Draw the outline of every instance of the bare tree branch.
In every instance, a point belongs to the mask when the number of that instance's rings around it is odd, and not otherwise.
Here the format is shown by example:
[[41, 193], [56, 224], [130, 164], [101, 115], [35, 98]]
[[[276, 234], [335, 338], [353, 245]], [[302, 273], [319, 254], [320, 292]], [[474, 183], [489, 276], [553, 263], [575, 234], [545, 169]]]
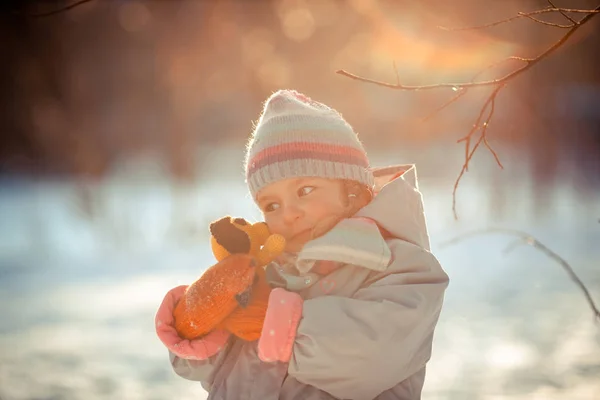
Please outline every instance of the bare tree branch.
[[503, 164], [502, 164], [498, 155], [495, 151], [491, 146], [487, 140], [487, 137], [484, 136], [483, 140], [484, 144], [486, 147], [492, 154], [493, 155], [496, 162], [501, 169], [504, 169]]
[[58, 9], [52, 11], [40, 13], [37, 13], [29, 14], [21, 12], [17, 12], [17, 13], [22, 14], [29, 17], [39, 18], [44, 17], [55, 15], [66, 11], [81, 5], [89, 2], [94, 0], [80, 0], [73, 3]]
[[[464, 88], [454, 87], [452, 90], [459, 93], [433, 111], [421, 120], [423, 123], [431, 118], [436, 114], [444, 109], [450, 105], [468, 92], [468, 88]], [[481, 74], [499, 65], [508, 61], [513, 60], [522, 61], [528, 63], [534, 59], [512, 56], [507, 58], [493, 63], [488, 66], [477, 73], [471, 78], [470, 82], [474, 82]], [[396, 78], [399, 80], [399, 77]]]
[[553, 251], [531, 235], [521, 231], [512, 229], [494, 228], [472, 231], [441, 243], [441, 247], [445, 247], [456, 244], [467, 239], [474, 237], [492, 233], [499, 233], [519, 237], [508, 246], [504, 253], [511, 251], [519, 244], [527, 244], [539, 250], [558, 263], [559, 263], [569, 276], [582, 291], [593, 313], [596, 322], [600, 321], [600, 311], [597, 307], [594, 301], [585, 285], [577, 275], [569, 263]]
[[[571, 23], [576, 24], [576, 21], [563, 11], [561, 11], [563, 10], [559, 11], [563, 17], [564, 17], [571, 22]], [[547, 1], [552, 8], [559, 8], [557, 7], [556, 7], [552, 0], [547, 0]]]
[[473, 82], [455, 83], [446, 83], [412, 86], [400, 84], [393, 84], [359, 76], [344, 70], [336, 70], [337, 74], [356, 80], [381, 86], [396, 90], [413, 91], [417, 91], [447, 88], [464, 88], [490, 86], [498, 85], [514, 78], [532, 67], [555, 51], [565, 43], [582, 25], [586, 23], [600, 12], [600, 5], [594, 10], [587, 10], [588, 14], [551, 46], [543, 52], [534, 58], [510, 57], [514, 59], [528, 60], [526, 65], [513, 71], [502, 77], [497, 79]]
[[337, 74], [356, 80], [398, 90], [413, 91], [428, 90], [444, 88], [463, 88], [489, 86], [493, 86], [510, 80], [529, 69], [543, 59], [548, 56], [565, 43], [581, 26], [586, 23], [600, 12], [600, 5], [595, 9], [586, 11], [588, 14], [584, 17], [558, 40], [551, 46], [543, 52], [534, 58], [511, 57], [510, 59], [519, 59], [527, 62], [526, 65], [509, 73], [503, 77], [497, 79], [474, 82], [456, 83], [445, 83], [426, 85], [413, 86], [403, 85], [399, 83], [393, 84], [368, 78], [361, 77], [344, 70], [336, 70]]
[[[569, 27], [568, 31], [544, 51], [534, 58], [528, 58], [513, 56], [492, 64], [477, 74], [470, 82], [456, 83], [446, 83], [412, 86], [401, 84], [398, 77], [397, 69], [394, 68], [396, 74], [397, 82], [393, 84], [356, 75], [344, 70], [336, 70], [337, 74], [356, 80], [396, 90], [415, 91], [449, 88], [459, 93], [436, 109], [429, 115], [424, 118], [425, 121], [438, 112], [452, 104], [464, 95], [468, 89], [475, 87], [494, 87], [481, 109], [478, 118], [469, 133], [457, 142], [465, 141], [465, 162], [454, 185], [453, 194], [453, 211], [455, 219], [459, 218], [456, 212], [456, 193], [459, 183], [465, 172], [467, 172], [469, 163], [475, 151], [482, 142], [491, 152], [499, 166], [503, 168], [497, 153], [492, 148], [487, 140], [486, 133], [494, 113], [495, 100], [498, 94], [510, 81], [539, 63], [563, 45], [577, 30], [600, 12], [600, 5], [592, 10], [571, 9], [555, 7], [526, 13], [520, 13], [516, 16], [493, 23], [476, 27], [454, 29], [456, 30], [484, 28], [494, 26], [514, 20], [518, 18], [547, 13], [560, 13], [566, 16], [566, 13], [581, 13], [585, 14], [579, 21], [567, 26], [563, 26], [556, 24], [550, 24], [558, 28]], [[482, 72], [509, 60], [517, 60], [526, 64], [499, 78], [487, 80], [475, 81]], [[472, 136], [480, 130], [481, 134], [472, 150], [470, 148]], [[484, 124], [480, 126], [481, 118], [489, 107], [490, 111]]]
[[[475, 123], [472, 128], [466, 136], [458, 140], [459, 143], [465, 140], [465, 162], [455, 182], [453, 189], [452, 204], [452, 208], [455, 219], [457, 219], [456, 204], [456, 193], [460, 182], [465, 172], [467, 172], [469, 163], [480, 144], [485, 141], [488, 148], [492, 153], [496, 159], [499, 165], [503, 168], [496, 154], [487, 143], [486, 136], [488, 126], [495, 110], [495, 100], [497, 95], [504, 85], [498, 85], [492, 92], [482, 107]], [[479, 129], [481, 133], [479, 138], [472, 150], [469, 149], [472, 137]], [[490, 110], [484, 123], [480, 125], [481, 118], [489, 106]]]
[[[455, 28], [451, 28], [440, 26], [438, 28], [450, 31], [467, 30], [482, 29], [492, 27], [511, 22], [517, 19], [524, 18], [528, 18], [538, 22], [544, 23], [545, 21], [538, 20], [538, 19], [532, 16], [536, 15], [550, 13], [559, 13], [564, 15], [567, 13], [575, 13], [592, 14], [600, 12], [598, 9], [593, 10], [577, 9], [558, 8], [549, 8], [528, 12], [519, 12], [516, 16], [510, 17], [505, 19], [482, 25]], [[560, 26], [563, 27], [571, 27], [578, 24], [578, 22], [573, 21], [573, 25], [567, 26]]]
[[522, 15], [527, 18], [537, 23], [558, 28], [570, 28], [576, 25], [576, 23], [574, 24], [565, 25], [549, 22], [542, 20], [539, 19], [531, 15], [528, 15], [525, 13], [520, 12], [519, 15]]

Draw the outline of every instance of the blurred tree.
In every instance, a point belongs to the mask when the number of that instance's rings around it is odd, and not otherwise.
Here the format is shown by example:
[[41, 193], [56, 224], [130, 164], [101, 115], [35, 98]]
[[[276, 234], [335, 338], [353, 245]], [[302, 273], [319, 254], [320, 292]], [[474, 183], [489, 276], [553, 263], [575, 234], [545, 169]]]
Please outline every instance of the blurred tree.
[[[599, 76], [589, 49], [597, 47], [599, 32], [595, 23], [569, 28], [544, 27], [526, 17], [488, 28], [449, 32], [437, 29], [435, 25], [466, 26], [494, 21], [500, 11], [511, 17], [520, 11], [552, 7], [544, 0], [493, 2], [428, 0], [408, 3], [383, 0], [365, 2], [272, 0], [263, 2], [224, 0], [219, 2], [130, 0], [100, 1], [9, 1], [0, 6], [3, 63], [2, 120], [4, 129], [0, 151], [1, 171], [103, 177], [122, 159], [151, 151], [184, 183], [198, 178], [204, 157], [214, 145], [241, 148], [264, 99], [276, 88], [292, 86], [336, 107], [346, 114], [373, 152], [395, 149], [404, 157], [413, 157], [412, 147], [444, 144], [475, 118], [473, 106], [486, 99], [482, 90], [451, 91], [463, 99], [452, 104], [452, 112], [437, 112], [427, 125], [419, 123], [449, 91], [418, 91], [403, 96], [366, 85], [351, 85], [344, 79], [331, 79], [331, 71], [342, 67], [362, 76], [393, 75], [391, 60], [395, 60], [402, 79], [421, 83], [470, 78], [478, 67], [519, 48], [539, 49], [575, 28], [579, 31], [555, 51], [560, 56], [543, 58], [544, 70], [519, 74], [519, 83], [503, 89], [495, 98], [495, 128], [501, 123], [503, 134], [492, 137], [486, 144], [505, 146], [524, 154], [539, 185], [549, 184], [566, 171], [556, 159], [573, 152], [573, 175], [588, 174], [578, 179], [589, 184], [598, 181], [596, 157], [588, 155], [598, 146], [597, 110], [583, 114], [599, 93], [585, 90], [585, 85], [597, 84]], [[528, 15], [567, 27], [572, 22], [557, 11]], [[518, 67], [520, 61], [513, 60], [481, 74], [480, 79]], [[570, 7], [590, 6], [591, 0], [572, 0]], [[481, 131], [473, 131], [469, 149], [475, 145]], [[567, 129], [580, 136], [576, 141], [563, 133]], [[569, 13], [569, 19], [583, 18], [586, 13]], [[572, 119], [578, 119], [577, 129], [569, 129]], [[488, 118], [484, 111], [480, 123]]]
[[[4, 39], [2, 45], [3, 58], [10, 61], [4, 64], [2, 102], [4, 129], [0, 154], [1, 159], [6, 161], [3, 165], [3, 172], [62, 173], [78, 171], [85, 176], [100, 176], [105, 172], [107, 158], [98, 142], [99, 137], [90, 132], [90, 127], [77, 128], [72, 116], [78, 114], [69, 110], [79, 104], [68, 93], [65, 70], [69, 68], [68, 51], [64, 49], [63, 29], [49, 21], [36, 18], [46, 16], [47, 12], [37, 13], [30, 11], [40, 3], [32, 1], [12, 1], [3, 3], [0, 15], [0, 33]], [[43, 3], [47, 7], [59, 6], [61, 1]]]

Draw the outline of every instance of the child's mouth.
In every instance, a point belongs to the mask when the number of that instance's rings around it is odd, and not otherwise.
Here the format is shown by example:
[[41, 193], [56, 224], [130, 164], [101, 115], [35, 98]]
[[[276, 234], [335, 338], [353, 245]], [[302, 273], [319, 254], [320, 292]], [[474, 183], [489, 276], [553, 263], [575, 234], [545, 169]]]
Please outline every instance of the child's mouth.
[[292, 236], [289, 240], [292, 242], [305, 242], [309, 240], [311, 235], [312, 229], [306, 229]]

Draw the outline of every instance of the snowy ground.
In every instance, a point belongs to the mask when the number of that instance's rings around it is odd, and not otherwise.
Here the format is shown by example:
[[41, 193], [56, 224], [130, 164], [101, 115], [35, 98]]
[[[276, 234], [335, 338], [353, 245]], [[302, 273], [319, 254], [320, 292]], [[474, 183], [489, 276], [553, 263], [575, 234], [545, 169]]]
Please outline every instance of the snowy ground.
[[[153, 332], [154, 311], [168, 288], [194, 279], [213, 259], [208, 249], [207, 223], [227, 213], [254, 219], [260, 218], [247, 197], [241, 181], [206, 182], [192, 189], [174, 189], [168, 182], [153, 178], [146, 182], [111, 179], [97, 189], [91, 213], [72, 182], [28, 184], [4, 182], [0, 189], [0, 400], [203, 399], [206, 395], [198, 383], [185, 381], [172, 373], [165, 351]], [[510, 236], [490, 235], [470, 239], [450, 247], [442, 247], [442, 241], [469, 230], [492, 225], [527, 230], [567, 260], [589, 288], [596, 301], [600, 303], [600, 202], [575, 203], [570, 193], [556, 187], [552, 215], [538, 222], [528, 218], [531, 208], [526, 184], [516, 185], [508, 201], [515, 204], [511, 217], [493, 225], [487, 206], [487, 188], [476, 180], [463, 183], [460, 201], [463, 219], [452, 221], [449, 185], [430, 187], [422, 181], [434, 251], [451, 277], [445, 308], [437, 330], [424, 396], [428, 399], [551, 399], [590, 400], [600, 398], [600, 324], [595, 324], [584, 296], [557, 264], [530, 246], [521, 246], [504, 256], [503, 250], [512, 240]]]

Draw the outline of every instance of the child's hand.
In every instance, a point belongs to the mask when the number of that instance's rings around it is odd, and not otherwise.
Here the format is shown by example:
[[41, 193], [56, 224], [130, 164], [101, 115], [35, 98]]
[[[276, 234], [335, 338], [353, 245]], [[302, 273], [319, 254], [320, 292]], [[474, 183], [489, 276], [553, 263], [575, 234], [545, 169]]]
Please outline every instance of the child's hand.
[[253, 341], [258, 340], [261, 334], [265, 317], [267, 310], [271, 288], [267, 281], [265, 270], [261, 267], [257, 267], [256, 272], [256, 282], [253, 284], [249, 304], [245, 307], [238, 306], [217, 328], [223, 328], [240, 338], [247, 341]]
[[191, 339], [204, 336], [216, 329], [218, 325], [240, 305], [247, 306], [252, 294], [252, 287], [255, 281], [256, 271], [256, 263], [252, 256], [240, 253], [231, 255], [211, 266], [197, 279], [190, 284], [173, 311], [175, 329], [182, 338]]
[[202, 338], [189, 340], [180, 337], [174, 327], [174, 323], [173, 310], [188, 286], [182, 285], [171, 289], [166, 295], [157, 312], [155, 319], [155, 326], [158, 337], [167, 348], [173, 353], [183, 359], [198, 360], [204, 360], [216, 354], [226, 343], [230, 335], [229, 332], [222, 330], [214, 330]]
[[280, 288], [276, 288], [270, 293], [267, 311], [263, 328], [258, 345], [258, 351], [259, 357], [262, 361], [269, 362], [277, 361], [288, 362], [290, 359], [298, 325], [302, 316], [303, 304], [303, 300], [299, 294]]

